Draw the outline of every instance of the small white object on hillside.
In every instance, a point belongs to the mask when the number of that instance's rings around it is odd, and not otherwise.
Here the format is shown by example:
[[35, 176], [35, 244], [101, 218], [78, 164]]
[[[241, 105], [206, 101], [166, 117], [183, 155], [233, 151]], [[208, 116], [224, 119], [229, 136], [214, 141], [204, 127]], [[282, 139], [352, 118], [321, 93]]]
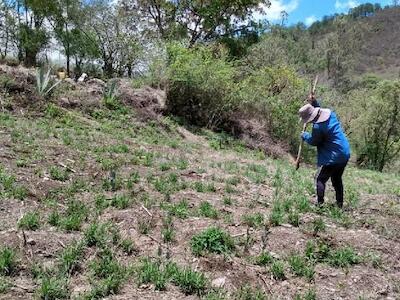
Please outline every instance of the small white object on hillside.
[[86, 73], [81, 73], [83, 74], [79, 77], [78, 82], [81, 83], [85, 81], [88, 76]]

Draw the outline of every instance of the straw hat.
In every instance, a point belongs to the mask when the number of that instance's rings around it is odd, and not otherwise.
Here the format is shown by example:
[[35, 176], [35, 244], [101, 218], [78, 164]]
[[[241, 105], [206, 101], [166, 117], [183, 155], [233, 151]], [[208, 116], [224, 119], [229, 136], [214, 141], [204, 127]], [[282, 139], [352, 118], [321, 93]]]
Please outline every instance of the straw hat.
[[331, 114], [331, 110], [327, 109], [323, 109], [318, 107], [314, 107], [310, 104], [307, 104], [300, 108], [299, 113], [300, 116], [303, 123], [308, 123], [312, 122], [316, 123], [320, 123], [324, 122], [328, 120]]

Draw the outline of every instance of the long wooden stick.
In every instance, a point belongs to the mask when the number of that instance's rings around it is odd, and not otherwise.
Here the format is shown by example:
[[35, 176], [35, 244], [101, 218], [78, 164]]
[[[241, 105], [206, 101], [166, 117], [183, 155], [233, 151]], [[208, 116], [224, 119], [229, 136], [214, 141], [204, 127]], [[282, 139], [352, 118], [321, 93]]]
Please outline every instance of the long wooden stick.
[[[301, 158], [302, 148], [304, 143], [304, 139], [303, 141], [302, 137], [300, 143], [297, 157], [296, 162], [296, 170], [298, 170], [300, 166], [300, 162]], [[318, 75], [317, 75], [313, 84], [312, 85], [311, 90], [311, 94], [314, 94], [316, 89], [317, 84], [319, 79]], [[303, 127], [303, 131], [302, 132], [306, 131], [307, 127], [307, 123], [304, 123]]]

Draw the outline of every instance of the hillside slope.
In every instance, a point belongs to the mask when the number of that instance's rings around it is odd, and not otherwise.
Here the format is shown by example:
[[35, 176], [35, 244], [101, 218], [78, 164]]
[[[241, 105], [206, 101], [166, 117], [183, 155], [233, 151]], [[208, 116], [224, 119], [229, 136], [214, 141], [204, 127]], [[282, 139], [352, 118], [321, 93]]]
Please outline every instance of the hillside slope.
[[0, 118], [0, 299], [147, 299], [294, 299], [396, 299], [400, 297], [399, 265], [400, 259], [400, 178], [393, 175], [358, 170], [350, 167], [345, 174], [346, 196], [345, 212], [338, 211], [333, 204], [333, 193], [330, 189], [325, 209], [317, 209], [312, 206], [313, 192], [313, 168], [302, 167], [297, 173], [289, 162], [270, 159], [259, 152], [246, 149], [239, 141], [223, 139], [214, 133], [203, 131], [193, 134], [166, 117], [151, 121], [140, 121], [139, 110], [124, 106], [110, 111], [100, 100], [94, 110], [66, 109], [54, 104], [29, 105], [25, 108], [14, 106], [14, 111], [2, 110]]
[[360, 53], [359, 62], [355, 65], [357, 66], [356, 70], [359, 74], [368, 73], [377, 73], [389, 78], [397, 78], [400, 73], [400, 30], [400, 7], [379, 11], [375, 16], [361, 20], [369, 25], [370, 29], [365, 35], [365, 39]]

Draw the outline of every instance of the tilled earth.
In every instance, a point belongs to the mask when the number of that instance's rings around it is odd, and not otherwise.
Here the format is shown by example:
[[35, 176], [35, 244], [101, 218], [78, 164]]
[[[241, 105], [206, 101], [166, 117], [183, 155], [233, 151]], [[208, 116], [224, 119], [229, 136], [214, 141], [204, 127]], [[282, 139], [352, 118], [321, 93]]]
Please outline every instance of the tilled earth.
[[[207, 132], [197, 136], [167, 119], [157, 123], [140, 123], [128, 113], [99, 110], [95, 116], [83, 115], [78, 111], [68, 111], [52, 106], [46, 113], [32, 115], [28, 111], [0, 113], [0, 248], [9, 247], [15, 254], [15, 265], [11, 273], [0, 276], [0, 299], [19, 299], [44, 298], [52, 293], [45, 289], [43, 277], [36, 275], [34, 269], [50, 270], [60, 268], [60, 254], [74, 241], [85, 241], [85, 233], [92, 224], [110, 224], [117, 236], [108, 244], [117, 262], [131, 270], [115, 291], [97, 298], [114, 299], [264, 299], [299, 299], [400, 299], [400, 178], [392, 174], [381, 174], [349, 167], [345, 174], [346, 202], [344, 213], [333, 207], [334, 191], [328, 191], [326, 208], [318, 210], [313, 207], [313, 168], [305, 166], [297, 173], [289, 162], [270, 159], [258, 152], [246, 149], [237, 142], [220, 143], [217, 135]], [[161, 261], [171, 261], [204, 274], [207, 279], [206, 289], [198, 293], [188, 293], [171, 281], [159, 292], [153, 283], [140, 283], [137, 267], [145, 257]], [[67, 292], [61, 296], [55, 292], [46, 299], [66, 298], [87, 299], [95, 285], [92, 263], [101, 251], [100, 247], [85, 245], [75, 271], [62, 275], [66, 286], [54, 286]], [[232, 252], [220, 254], [206, 252], [201, 257], [193, 254], [191, 242], [193, 236], [211, 227], [218, 227], [229, 233], [236, 245]], [[342, 265], [324, 257], [310, 261], [314, 272], [310, 279], [295, 273], [290, 260], [294, 254], [305, 257], [312, 243], [326, 245], [329, 252], [349, 248], [357, 258], [348, 263], [346, 254], [337, 258]], [[71, 200], [79, 204], [83, 212], [75, 228], [68, 228], [49, 221], [54, 214], [65, 216], [71, 212]], [[279, 279], [270, 262], [257, 265], [256, 257], [265, 252], [283, 265], [283, 276]], [[117, 246], [122, 239], [134, 242], [134, 251], [126, 253]], [[167, 217], [171, 219], [173, 237], [167, 241], [163, 236]], [[102, 205], [118, 196], [128, 200], [125, 204]], [[25, 214], [35, 212], [38, 221], [26, 221]], [[260, 291], [259, 298], [255, 298], [256, 291]], [[247, 298], [243, 290], [248, 287]]]

